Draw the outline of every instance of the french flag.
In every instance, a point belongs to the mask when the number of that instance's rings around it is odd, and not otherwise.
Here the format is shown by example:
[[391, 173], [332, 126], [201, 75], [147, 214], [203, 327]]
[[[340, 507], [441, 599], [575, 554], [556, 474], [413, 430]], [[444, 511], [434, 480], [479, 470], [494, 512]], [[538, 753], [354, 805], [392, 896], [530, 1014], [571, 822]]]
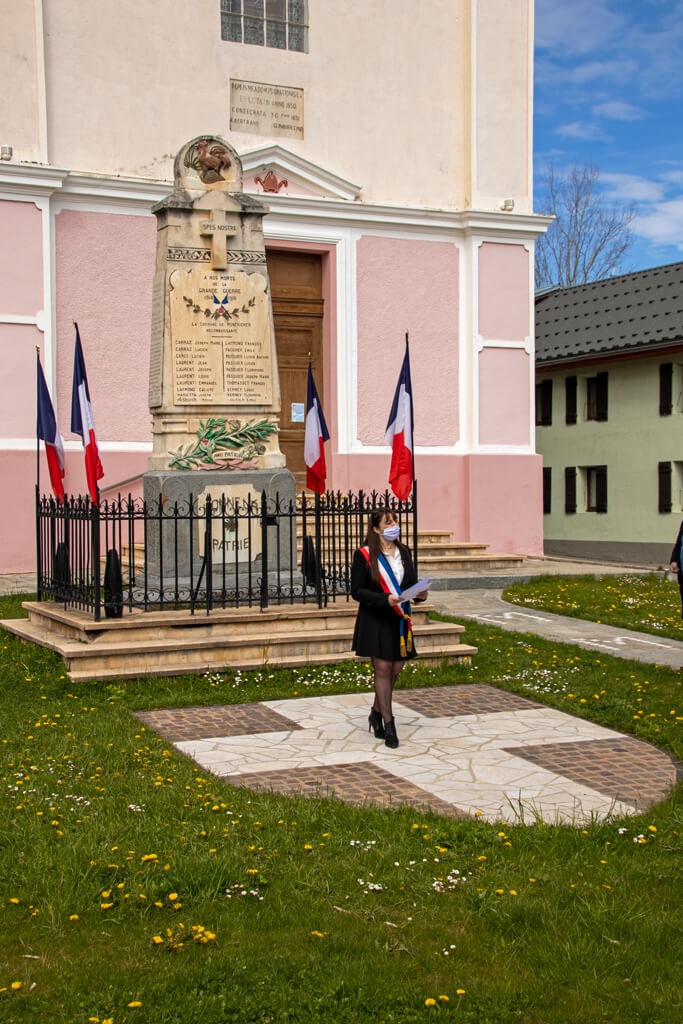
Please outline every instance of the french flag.
[[100, 461], [85, 366], [78, 325], [75, 323], [76, 335], [72, 394], [71, 425], [72, 432], [80, 435], [85, 449], [85, 463], [88, 488], [93, 504], [99, 504], [97, 481], [103, 477], [104, 472]]
[[37, 367], [37, 432], [39, 440], [44, 440], [49, 473], [53, 494], [59, 501], [63, 501], [65, 496], [63, 481], [65, 473], [65, 462], [63, 440], [58, 428], [53, 406], [47, 386], [39, 357]]
[[317, 493], [323, 493], [325, 489], [326, 469], [324, 450], [324, 443], [330, 437], [314, 382], [311, 364], [309, 360], [307, 391], [307, 407], [305, 425], [304, 460], [307, 467], [306, 478], [306, 487]]
[[414, 466], [413, 461], [413, 438], [412, 393], [408, 348], [406, 340], [406, 350], [394, 397], [384, 440], [393, 448], [389, 476], [389, 481], [392, 491], [399, 500], [406, 500], [412, 491]]

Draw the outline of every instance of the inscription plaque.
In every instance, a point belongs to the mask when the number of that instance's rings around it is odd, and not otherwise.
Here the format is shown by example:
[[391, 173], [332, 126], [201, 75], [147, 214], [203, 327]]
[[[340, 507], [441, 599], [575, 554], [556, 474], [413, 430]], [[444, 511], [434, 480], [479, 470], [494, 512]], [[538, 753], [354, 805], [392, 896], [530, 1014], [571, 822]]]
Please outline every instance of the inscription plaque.
[[170, 276], [170, 299], [173, 387], [175, 405], [210, 405], [223, 406], [246, 405], [270, 405], [273, 401], [269, 308], [266, 276], [256, 272], [250, 274], [234, 269], [215, 272], [198, 265], [187, 269], [175, 269]]
[[304, 91], [300, 88], [237, 80], [230, 80], [230, 127], [232, 131], [261, 134], [299, 139], [304, 139]]

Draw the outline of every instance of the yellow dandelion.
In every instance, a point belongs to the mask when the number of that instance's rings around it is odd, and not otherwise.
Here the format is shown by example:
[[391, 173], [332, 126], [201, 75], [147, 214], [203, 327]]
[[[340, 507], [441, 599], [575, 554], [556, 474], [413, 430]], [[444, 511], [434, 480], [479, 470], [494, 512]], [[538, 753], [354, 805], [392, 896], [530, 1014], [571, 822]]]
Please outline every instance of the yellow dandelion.
[[171, 892], [173, 893], [169, 893], [168, 898], [170, 901], [174, 901], [178, 900], [178, 894], [175, 892]]
[[456, 994], [459, 996], [466, 994], [466, 990], [462, 989], [463, 988], [460, 988], [456, 989]]
[[10, 904], [18, 905], [20, 902], [19, 898], [13, 897], [9, 899]]
[[79, 915], [77, 914], [73, 914], [69, 916], [69, 920], [71, 921], [75, 921], [79, 920]]
[[142, 1002], [138, 1000], [133, 1000], [127, 1004], [129, 1009], [130, 1008], [137, 1008], [142, 1006]]
[[437, 1005], [435, 999], [430, 997], [425, 999], [424, 1004], [427, 1007], [432, 1007]]
[[161, 935], [156, 935], [152, 937], [152, 942], [154, 945], [158, 945], [163, 944], [164, 940]]
[[23, 987], [23, 983], [19, 981], [13, 981], [10, 986], [13, 991], [17, 991], [19, 990]]
[[439, 1000], [444, 1003], [445, 1003], [449, 1002], [449, 998], [448, 996], [444, 994], [445, 995], [439, 995]]

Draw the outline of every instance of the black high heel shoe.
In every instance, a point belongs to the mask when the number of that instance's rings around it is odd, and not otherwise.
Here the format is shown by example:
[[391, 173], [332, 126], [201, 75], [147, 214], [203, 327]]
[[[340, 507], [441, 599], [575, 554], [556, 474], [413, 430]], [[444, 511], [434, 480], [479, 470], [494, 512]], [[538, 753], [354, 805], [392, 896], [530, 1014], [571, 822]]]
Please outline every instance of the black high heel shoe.
[[375, 730], [374, 731], [375, 738], [381, 739], [385, 738], [385, 730], [381, 714], [373, 708], [370, 713], [368, 720], [369, 724], [369, 731]]
[[384, 730], [385, 734], [385, 745], [392, 749], [398, 748], [399, 744], [399, 740], [396, 732], [395, 719], [393, 718], [385, 724]]

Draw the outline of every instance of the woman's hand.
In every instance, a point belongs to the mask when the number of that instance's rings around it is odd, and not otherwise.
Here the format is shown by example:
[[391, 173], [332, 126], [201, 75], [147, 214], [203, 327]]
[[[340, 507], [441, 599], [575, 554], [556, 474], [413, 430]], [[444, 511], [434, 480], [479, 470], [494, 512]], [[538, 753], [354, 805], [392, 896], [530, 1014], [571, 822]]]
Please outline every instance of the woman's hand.
[[393, 607], [392, 608], [401, 603], [399, 597], [390, 594], [388, 597], [388, 601], [389, 607]]
[[676, 574], [680, 572], [680, 568], [679, 563], [675, 562], [671, 562], [670, 565], [670, 570], [672, 573], [676, 573]]

